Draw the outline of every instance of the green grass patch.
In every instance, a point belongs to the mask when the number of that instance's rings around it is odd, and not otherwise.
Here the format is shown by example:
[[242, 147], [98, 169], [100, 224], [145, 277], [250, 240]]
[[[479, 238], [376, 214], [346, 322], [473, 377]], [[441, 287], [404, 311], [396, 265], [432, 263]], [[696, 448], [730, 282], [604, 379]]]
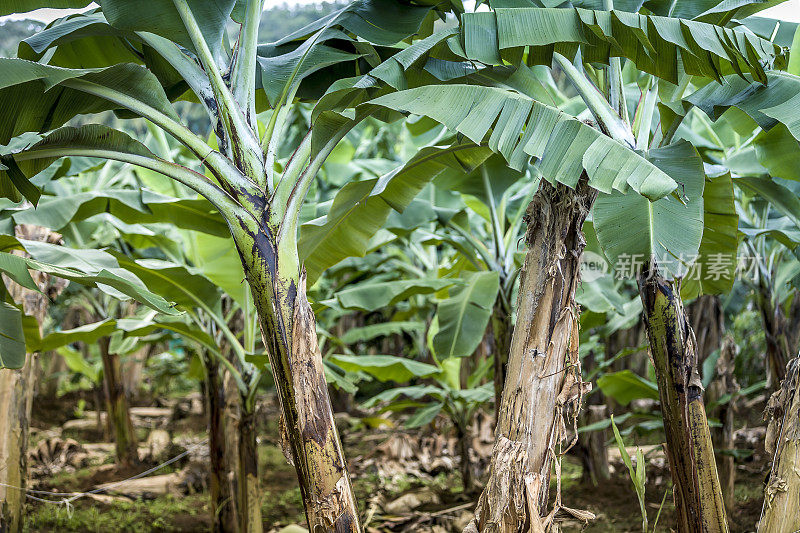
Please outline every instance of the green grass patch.
[[103, 533], [111, 531], [124, 531], [128, 533], [140, 533], [186, 531], [203, 531], [207, 529], [208, 495], [198, 494], [181, 497], [166, 496], [151, 500], [130, 502], [122, 501], [107, 505], [83, 499], [76, 502], [71, 510], [56, 504], [39, 504], [29, 507], [23, 531], [27, 533], [60, 532]]

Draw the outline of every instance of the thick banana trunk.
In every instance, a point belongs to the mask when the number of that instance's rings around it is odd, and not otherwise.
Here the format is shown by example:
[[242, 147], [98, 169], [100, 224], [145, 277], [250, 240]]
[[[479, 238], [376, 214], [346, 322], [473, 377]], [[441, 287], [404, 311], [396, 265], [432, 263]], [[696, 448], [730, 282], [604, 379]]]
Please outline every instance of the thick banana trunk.
[[206, 374], [205, 378], [206, 382], [205, 390], [208, 422], [210, 465], [209, 487], [211, 507], [212, 527], [212, 533], [234, 533], [238, 531], [235, 507], [236, 500], [231, 485], [231, 474], [234, 470], [227, 447], [226, 433], [230, 430], [225, 414], [227, 410], [224, 383], [219, 371], [219, 364], [213, 356], [204, 355]]
[[674, 496], [679, 533], [722, 533], [728, 531], [725, 511], [702, 394], [703, 390], [698, 370], [694, 335], [685, 315], [678, 287], [649, 269], [643, 269], [639, 284], [651, 354], [656, 372], [666, 439], [666, 449], [674, 486]]
[[[0, 533], [20, 533], [23, 528], [25, 489], [27, 482], [27, 452], [29, 423], [36, 384], [37, 354], [29, 354], [21, 370], [0, 369]], [[0, 283], [6, 283], [6, 287], [13, 300], [22, 306], [24, 312], [37, 320], [40, 330], [48, 311], [50, 297], [55, 298], [67, 284], [63, 281], [52, 282], [48, 275], [34, 270], [31, 275], [42, 292], [32, 291], [5, 279], [0, 279]], [[15, 228], [16, 237], [35, 241], [56, 243], [61, 236], [40, 226], [20, 225]]]
[[[478, 502], [474, 518], [464, 532], [511, 533], [543, 530], [550, 518], [543, 520], [539, 516], [547, 513], [549, 482], [553, 459], [566, 435], [565, 415], [576, 416], [584, 388], [581, 382], [578, 357], [578, 307], [573, 298], [579, 282], [581, 256], [585, 243], [582, 232], [582, 225], [596, 196], [583, 177], [576, 190], [543, 181], [528, 208], [526, 242], [528, 250], [520, 279], [516, 325], [513, 333], [488, 482]], [[557, 494], [556, 505], [561, 503]]]
[[787, 368], [786, 377], [780, 389], [774, 393], [769, 402], [767, 410], [770, 418], [766, 442], [767, 451], [774, 454], [771, 472], [765, 491], [765, 496], [761, 519], [758, 526], [758, 533], [772, 533], [795, 532], [800, 530], [800, 510], [798, 509], [800, 500], [800, 377], [800, 356], [790, 362]]
[[34, 383], [35, 355], [29, 354], [23, 368], [18, 370], [0, 369], [0, 484], [0, 533], [17, 533], [22, 531], [26, 480], [28, 427], [33, 395]]
[[[718, 449], [731, 450], [735, 448], [734, 437], [734, 421], [735, 407], [739, 386], [734, 375], [735, 356], [737, 348], [732, 337], [728, 336], [722, 342], [720, 349], [720, 354], [716, 364], [715, 377], [711, 384], [707, 395], [709, 402], [719, 400], [725, 396], [729, 395], [729, 400], [716, 408], [711, 416], [720, 420], [721, 425], [712, 431], [713, 439]], [[730, 454], [717, 454], [717, 462], [726, 510], [731, 513], [735, 508], [734, 488], [736, 471], [734, 456]]]
[[120, 363], [118, 355], [109, 353], [110, 338], [106, 337], [98, 341], [103, 367], [103, 375], [108, 419], [112, 430], [118, 463], [126, 468], [139, 464], [138, 445], [136, 434], [132, 424], [127, 396], [124, 389]]
[[787, 330], [788, 326], [786, 317], [781, 306], [773, 302], [773, 290], [765, 275], [760, 275], [756, 297], [764, 329], [766, 345], [766, 362], [768, 387], [774, 389], [778, 388], [785, 377], [785, 372], [787, 363], [793, 354], [789, 351], [790, 337]]
[[259, 533], [263, 530], [262, 523], [258, 466], [257, 440], [254, 410], [241, 409], [238, 426], [238, 492], [237, 512], [239, 519], [239, 530], [248, 533]]
[[[577, 450], [582, 462], [583, 469], [582, 476], [582, 482], [596, 486], [610, 478], [610, 471], [606, 444], [607, 440], [607, 431], [603, 429], [586, 432], [579, 435]], [[601, 391], [597, 391], [588, 397], [580, 418], [580, 427], [600, 422], [608, 418], [609, 414], [605, 404], [606, 400]], [[583, 371], [588, 373], [594, 370], [596, 366], [594, 350], [589, 350], [582, 362]]]
[[[233, 377], [230, 373], [226, 372], [223, 375], [224, 406], [223, 417], [226, 430], [224, 437], [224, 445], [226, 452], [227, 460], [231, 473], [228, 482], [227, 492], [238, 497], [239, 485], [238, 461], [239, 453], [239, 438], [237, 426], [240, 415], [241, 395]], [[239, 520], [238, 502], [232, 505], [236, 529], [238, 528]]]
[[140, 390], [139, 390], [147, 360], [149, 356], [152, 346], [146, 346], [136, 351], [126, 355], [125, 360], [121, 362], [121, 374], [123, 382], [123, 388], [127, 398], [134, 399], [139, 398]]
[[286, 264], [293, 264], [290, 258], [279, 256], [275, 240], [267, 228], [247, 228], [234, 234], [259, 317], [262, 334], [267, 351], [281, 406], [289, 454], [298, 475], [310, 532], [360, 532], [358, 513], [339, 436], [335, 424], [316, 333], [315, 317], [306, 297], [305, 271], [278, 272]]

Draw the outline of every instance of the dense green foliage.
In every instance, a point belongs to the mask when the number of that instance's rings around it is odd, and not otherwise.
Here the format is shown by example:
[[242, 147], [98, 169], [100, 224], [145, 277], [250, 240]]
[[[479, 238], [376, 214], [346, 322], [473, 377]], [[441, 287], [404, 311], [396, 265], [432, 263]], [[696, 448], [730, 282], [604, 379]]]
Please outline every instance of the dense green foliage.
[[[237, 405], [229, 426], [239, 432], [237, 502], [257, 496], [238, 510], [240, 525], [261, 529], [254, 424], [259, 398], [269, 393], [281, 399], [281, 445], [295, 463], [310, 524], [325, 493], [346, 489], [339, 503], [356, 516], [346, 469], [342, 451], [324, 381], [363, 426], [452, 428], [458, 440], [463, 491], [471, 498], [475, 473], [471, 433], [474, 422], [499, 407], [502, 380], [519, 303], [544, 294], [518, 284], [532, 230], [551, 208], [531, 201], [545, 182], [572, 190], [585, 186], [598, 196], [583, 227], [571, 228], [586, 245], [575, 302], [540, 326], [551, 333], [567, 312], [581, 324], [567, 340], [577, 376], [596, 385], [591, 392], [576, 383], [576, 401], [606, 408], [590, 423], [575, 414], [558, 438], [579, 438], [611, 428], [635, 487], [647, 531], [644, 454], [632, 465], [623, 440], [662, 442], [667, 434], [663, 389], [647, 351], [639, 274], [648, 270], [687, 303], [692, 374], [684, 384], [704, 393], [712, 428], [725, 411], [778, 387], [800, 343], [800, 106], [800, 30], [791, 39], [762, 20], [740, 22], [763, 7], [757, 3], [672, 2], [617, 2], [618, 12], [592, 2], [572, 2], [576, 8], [548, 8], [542, 2], [494, 1], [489, 9], [465, 14], [459, 3], [368, 1], [305, 7], [269, 6], [251, 29], [242, 11], [262, 3], [155, 1], [144, 15], [123, 0], [104, 0], [100, 10], [70, 16], [43, 29], [28, 22], [5, 22], [0, 52], [0, 201], [0, 368], [20, 368], [30, 352], [46, 353], [42, 383], [59, 394], [114, 389], [108, 378], [110, 363], [141, 358], [149, 396], [177, 396], [202, 387], [211, 406], [214, 387], [221, 383]], [[41, 290], [31, 273], [70, 281], [54, 293], [46, 319], [39, 325], [10, 289]], [[22, 230], [34, 226], [52, 231], [52, 242], [31, 241]], [[737, 379], [739, 390], [718, 390], [725, 371]], [[739, 349], [723, 356], [726, 335]], [[718, 448], [719, 456], [752, 452]], [[557, 409], [572, 403], [559, 395]]]

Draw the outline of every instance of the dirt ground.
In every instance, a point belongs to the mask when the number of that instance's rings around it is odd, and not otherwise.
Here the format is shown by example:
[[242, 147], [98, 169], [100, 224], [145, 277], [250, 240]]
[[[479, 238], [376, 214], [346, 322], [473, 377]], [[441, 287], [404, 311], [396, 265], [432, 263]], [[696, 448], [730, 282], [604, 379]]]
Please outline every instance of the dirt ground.
[[[458, 464], [446, 423], [425, 431], [415, 432], [393, 427], [366, 428], [354, 418], [343, 422], [344, 443], [366, 532], [426, 531], [441, 533], [461, 531], [473, 507], [476, 496], [464, 494]], [[55, 503], [29, 502], [25, 532], [67, 532], [122, 531], [134, 533], [208, 531], [209, 506], [200, 464], [196, 478], [163, 494], [125, 495], [122, 487], [115, 497], [79, 498], [69, 506], [55, 501], [60, 498], [44, 495]], [[564, 506], [591, 511], [597, 518], [586, 525], [576, 520], [563, 522], [563, 531], [610, 532], [642, 532], [642, 520], [638, 501], [624, 465], [612, 459], [613, 477], [599, 486], [581, 483], [582, 469], [577, 458], [568, 454], [562, 461], [562, 498]], [[259, 445], [264, 531], [300, 532], [305, 521], [294, 469], [283, 457], [272, 416], [264, 415]], [[87, 491], [100, 484], [125, 479], [157, 464], [152, 459], [137, 470], [122, 471], [114, 466], [111, 452], [104, 456], [96, 456], [93, 464], [77, 468], [66, 467], [49, 474], [35, 476], [30, 482], [35, 489], [60, 492]], [[737, 466], [736, 509], [728, 515], [732, 533], [752, 531], [761, 511], [763, 481], [768, 469], [763, 453], [756, 452]], [[667, 532], [674, 523], [670, 477], [662, 455], [655, 453], [647, 467], [646, 507], [651, 531], [666, 491], [668, 491], [655, 531]], [[59, 406], [76, 404], [68, 399], [56, 405], [39, 404], [34, 415], [31, 447], [54, 435], [75, 413]], [[174, 442], [202, 442], [204, 438], [204, 418], [197, 413], [163, 423]], [[151, 475], [174, 475], [191, 469], [191, 455]], [[68, 435], [82, 446], [94, 449], [103, 431]], [[139, 419], [138, 430], [143, 442], [152, 429]], [[659, 439], [657, 434], [638, 439], [642, 445]], [[490, 450], [490, 444], [483, 443], [480, 454]], [[551, 498], [556, 492], [555, 479], [551, 488]]]

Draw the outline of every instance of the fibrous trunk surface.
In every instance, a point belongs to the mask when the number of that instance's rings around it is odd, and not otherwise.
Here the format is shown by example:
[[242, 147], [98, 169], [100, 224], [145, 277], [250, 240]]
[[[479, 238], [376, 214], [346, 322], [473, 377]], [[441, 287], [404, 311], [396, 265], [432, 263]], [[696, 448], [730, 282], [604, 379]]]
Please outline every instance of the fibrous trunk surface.
[[660, 276], [653, 265], [643, 270], [639, 283], [651, 355], [655, 369], [660, 398], [666, 441], [666, 450], [674, 486], [674, 495], [679, 533], [720, 533], [728, 531], [725, 512], [703, 400], [703, 390], [698, 368], [695, 337], [685, 315], [678, 285]]
[[16, 533], [22, 531], [22, 513], [25, 499], [24, 488], [26, 484], [26, 464], [29, 415], [31, 410], [34, 371], [35, 365], [32, 355], [29, 355], [23, 368], [18, 370], [0, 369], [0, 484], [0, 521], [0, 532]]
[[766, 361], [768, 386], [773, 389], [778, 388], [785, 377], [786, 365], [792, 355], [789, 351], [790, 338], [787, 319], [782, 307], [773, 302], [774, 288], [765, 275], [761, 274], [758, 279], [758, 288], [756, 296], [764, 330], [766, 345]]
[[[737, 347], [732, 337], [728, 336], [722, 342], [719, 356], [716, 363], [715, 376], [709, 388], [707, 396], [709, 402], [722, 400], [726, 396], [730, 399], [726, 402], [721, 402], [710, 415], [722, 423], [712, 431], [714, 441], [718, 450], [733, 450], [735, 446], [734, 431], [734, 418], [738, 394], [740, 388], [734, 374]], [[726, 509], [729, 513], [735, 509], [734, 487], [736, 470], [735, 465], [735, 457], [731, 454], [717, 454], [717, 465]]]
[[567, 434], [566, 414], [576, 414], [584, 390], [578, 364], [578, 307], [574, 299], [579, 280], [581, 255], [585, 245], [582, 226], [596, 195], [583, 178], [575, 189], [543, 180], [527, 211], [526, 257], [520, 279], [516, 324], [514, 328], [490, 468], [490, 478], [479, 500], [474, 519], [464, 531], [500, 533], [542, 531], [551, 523], [561, 499], [556, 498], [556, 508], [549, 515], [546, 510], [552, 463]]
[[226, 418], [227, 406], [224, 381], [219, 371], [219, 363], [211, 356], [203, 356], [206, 370], [206, 384], [205, 388], [208, 422], [210, 466], [209, 473], [209, 487], [211, 506], [212, 525], [211, 529], [215, 533], [225, 533], [237, 531], [237, 521], [235, 509], [235, 502], [231, 477], [235, 472], [231, 459], [226, 434], [233, 429], [228, 426], [232, 419]]
[[257, 439], [254, 412], [242, 409], [239, 416], [238, 425], [238, 494], [237, 502], [238, 508], [237, 512], [239, 520], [239, 530], [248, 533], [257, 533], [262, 531], [262, 521], [259, 476], [258, 471]]
[[770, 399], [766, 413], [770, 418], [766, 441], [767, 452], [774, 453], [772, 467], [765, 491], [764, 506], [758, 528], [758, 533], [794, 532], [800, 530], [800, 376], [800, 357], [796, 357], [788, 365], [786, 375], [781, 387]]
[[279, 272], [281, 261], [275, 241], [268, 230], [262, 227], [255, 230], [246, 227], [246, 236], [237, 238], [237, 244], [258, 313], [261, 328], [281, 406], [289, 459], [296, 467], [310, 531], [347, 533], [360, 531], [357, 509], [339, 436], [335, 425], [319, 346], [317, 341], [315, 317], [306, 297], [305, 272]]
[[495, 399], [495, 421], [499, 420], [499, 412], [502, 401], [502, 393], [506, 375], [506, 370], [511, 340], [513, 332], [513, 326], [511, 312], [504, 303], [502, 298], [499, 294], [494, 306], [491, 319], [492, 331], [494, 339], [494, 377]]

